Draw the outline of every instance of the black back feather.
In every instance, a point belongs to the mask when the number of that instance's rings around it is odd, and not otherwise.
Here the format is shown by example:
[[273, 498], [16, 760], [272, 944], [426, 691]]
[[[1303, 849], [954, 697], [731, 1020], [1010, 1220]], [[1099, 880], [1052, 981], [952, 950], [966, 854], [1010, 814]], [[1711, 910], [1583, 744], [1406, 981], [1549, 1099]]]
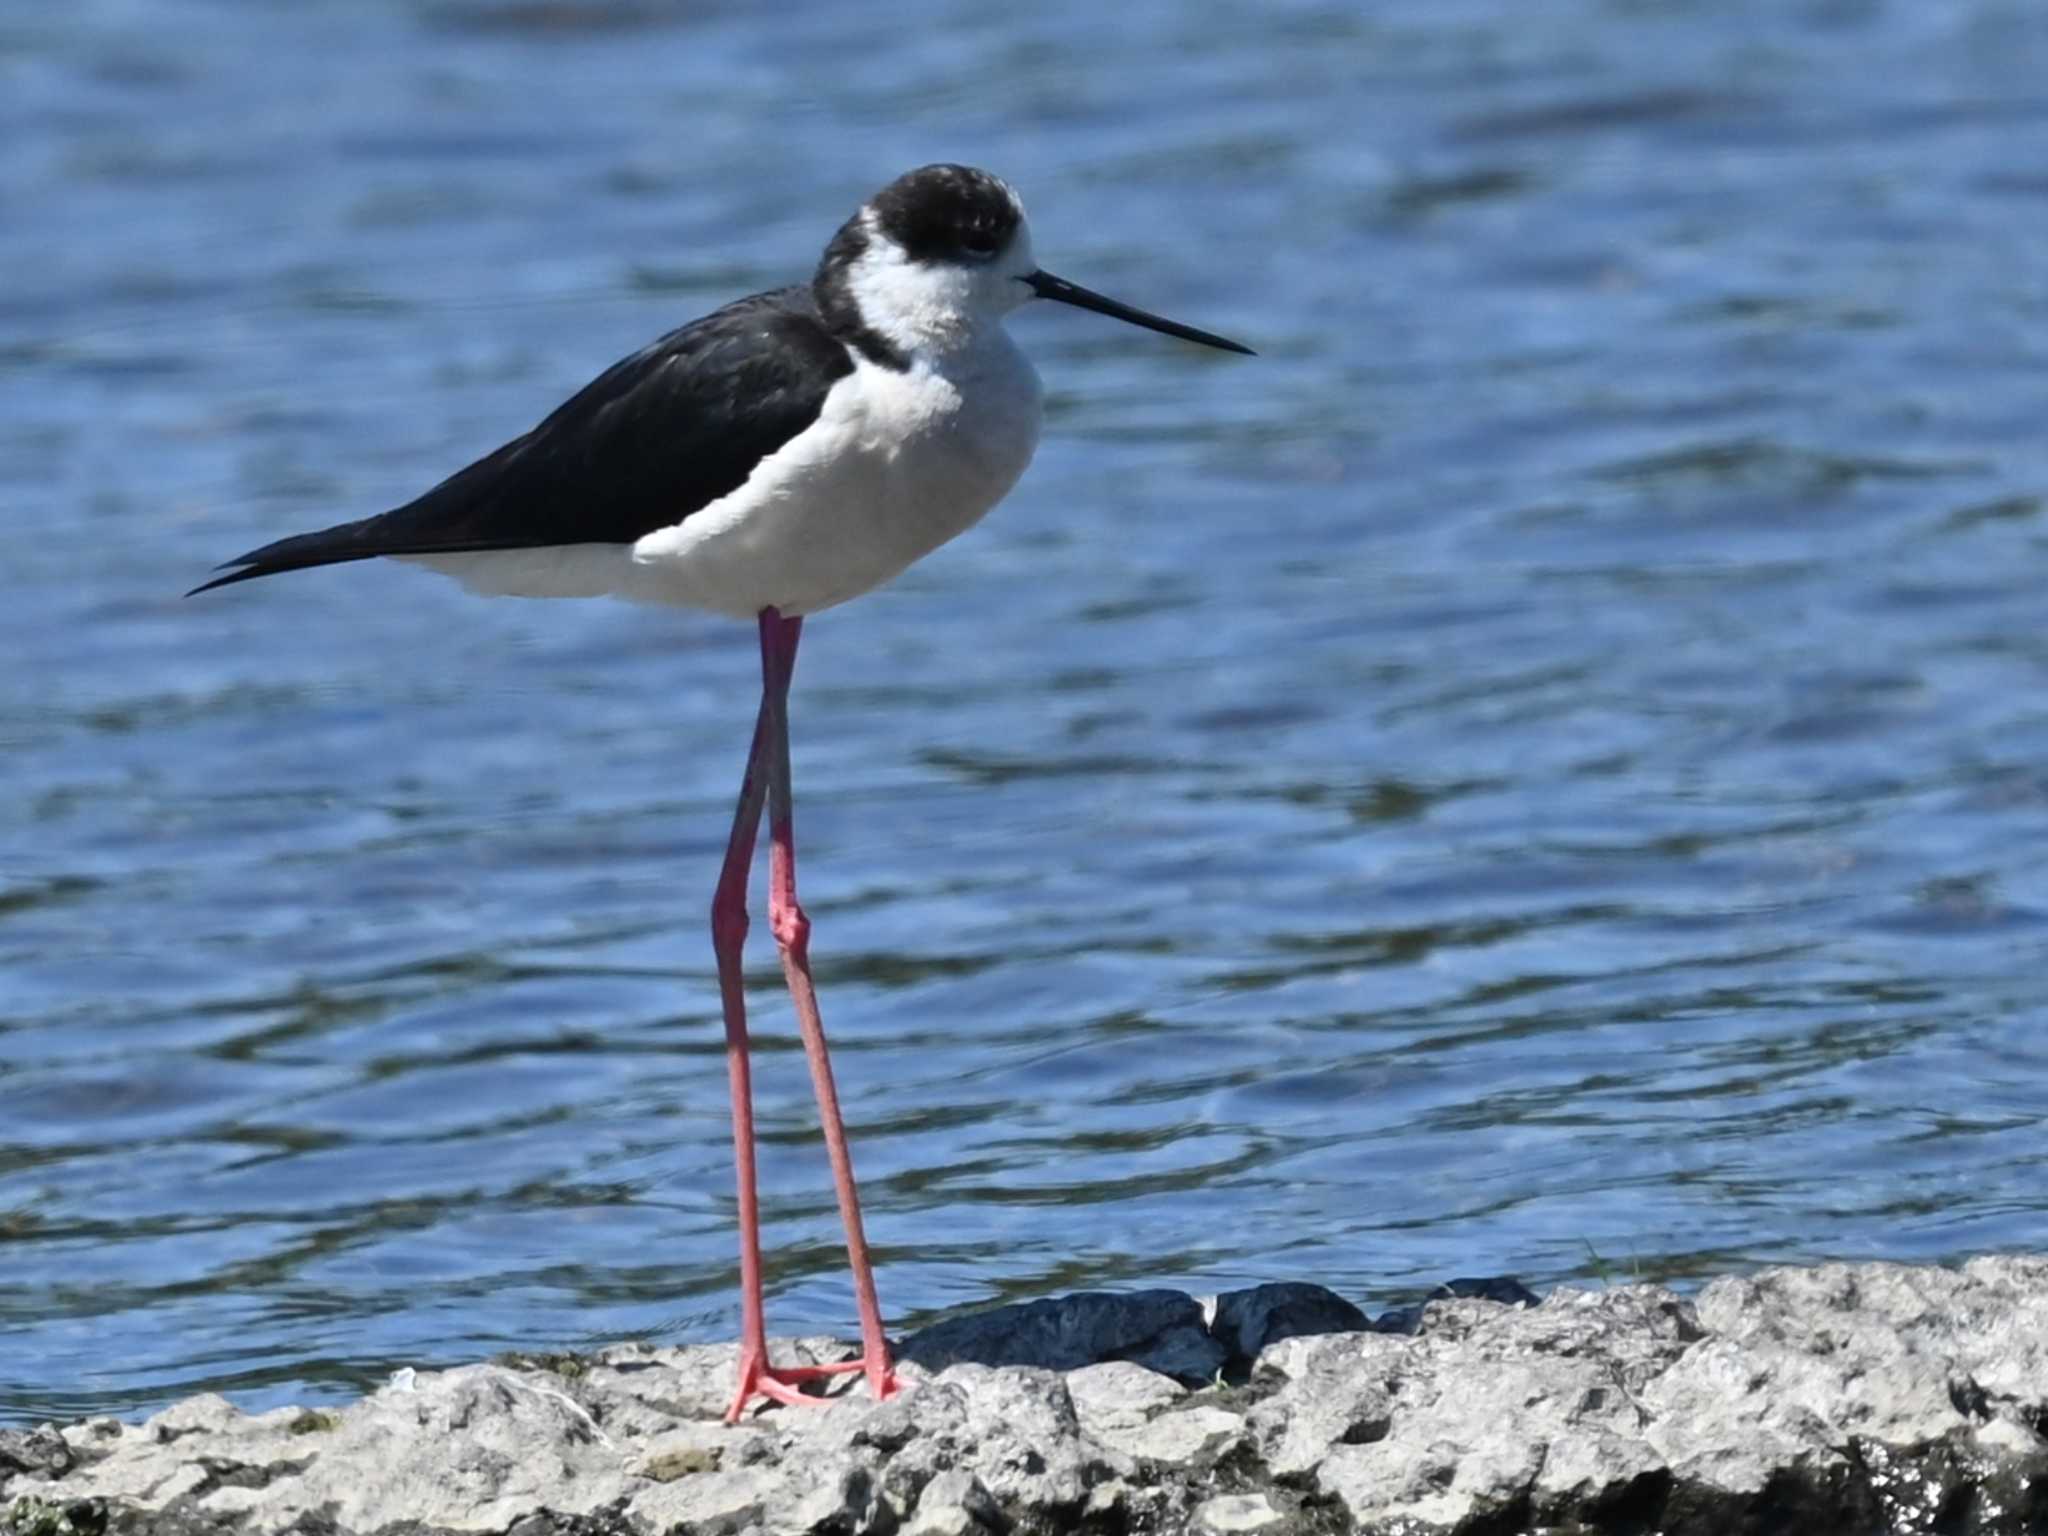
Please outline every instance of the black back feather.
[[853, 361], [805, 286], [747, 297], [683, 326], [611, 367], [529, 431], [393, 511], [267, 544], [223, 564], [227, 573], [194, 589], [194, 593], [279, 572], [385, 556], [471, 552], [585, 543], [629, 543], [683, 518], [741, 486], [760, 462], [814, 422], [833, 383], [853, 370]]

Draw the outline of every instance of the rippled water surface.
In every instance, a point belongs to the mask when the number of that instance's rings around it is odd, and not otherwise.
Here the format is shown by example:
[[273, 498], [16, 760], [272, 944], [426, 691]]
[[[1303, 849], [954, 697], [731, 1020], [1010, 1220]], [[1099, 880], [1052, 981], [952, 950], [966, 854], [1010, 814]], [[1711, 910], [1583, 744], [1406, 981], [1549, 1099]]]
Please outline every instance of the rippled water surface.
[[[1318, 1278], [1375, 1307], [1455, 1274], [1693, 1279], [1756, 1261], [1830, 1255], [1928, 1259], [2048, 1243], [2048, 261], [2048, 15], [2035, 0], [1623, 0], [843, 7], [363, 0], [84, 0], [0, 16], [0, 1418], [144, 1408], [203, 1386], [261, 1404], [503, 1348], [731, 1336], [738, 1314], [721, 1031], [704, 919], [757, 686], [748, 627], [609, 604], [489, 602], [402, 567], [354, 566], [180, 600], [210, 563], [271, 537], [389, 506], [514, 433], [619, 354], [722, 299], [804, 273], [831, 228], [883, 179], [934, 157], [988, 163], [1023, 186], [1051, 269], [1256, 345], [1235, 360], [1061, 310], [1014, 320], [1051, 389], [1039, 462], [995, 516], [890, 589], [811, 623], [794, 699], [799, 822], [817, 962], [892, 1323], [1078, 1286]], [[760, 924], [753, 945], [773, 1329], [849, 1329], [853, 1310], [803, 1062]]]

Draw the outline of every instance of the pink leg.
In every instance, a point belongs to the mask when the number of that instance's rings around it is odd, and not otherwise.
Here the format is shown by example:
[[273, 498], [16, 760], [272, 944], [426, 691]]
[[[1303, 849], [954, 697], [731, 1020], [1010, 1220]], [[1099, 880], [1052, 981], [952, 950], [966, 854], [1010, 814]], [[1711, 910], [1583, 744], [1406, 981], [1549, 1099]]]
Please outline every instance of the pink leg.
[[742, 953], [749, 926], [746, 905], [748, 875], [769, 778], [770, 700], [785, 699], [794, 657], [793, 635], [786, 654], [771, 655], [766, 642], [771, 614], [763, 614], [764, 694], [711, 914], [726, 1032], [741, 1245], [740, 1259], [742, 1298], [741, 1351], [734, 1399], [725, 1418], [735, 1423], [756, 1395], [785, 1403], [820, 1404], [796, 1389], [800, 1383], [862, 1367], [865, 1361], [840, 1365], [776, 1368], [768, 1362], [761, 1277], [758, 1201]]
[[725, 1024], [739, 1218], [742, 1304], [741, 1349], [737, 1393], [726, 1418], [735, 1422], [751, 1397], [762, 1390], [762, 1376], [767, 1363], [760, 1257], [758, 1202], [742, 952], [749, 925], [746, 907], [746, 886], [764, 797], [765, 781], [761, 758], [768, 720], [764, 703], [755, 731], [727, 849], [712, 906], [711, 922]]
[[802, 618], [785, 619], [771, 608], [759, 616], [765, 678], [774, 678], [764, 699], [764, 760], [770, 805], [771, 855], [770, 917], [810, 1068], [846, 1236], [862, 1336], [862, 1367], [877, 1401], [894, 1395], [902, 1388], [894, 1372], [882, 1324], [854, 1177], [808, 960], [809, 919], [799, 904], [796, 889], [787, 700], [801, 629]]

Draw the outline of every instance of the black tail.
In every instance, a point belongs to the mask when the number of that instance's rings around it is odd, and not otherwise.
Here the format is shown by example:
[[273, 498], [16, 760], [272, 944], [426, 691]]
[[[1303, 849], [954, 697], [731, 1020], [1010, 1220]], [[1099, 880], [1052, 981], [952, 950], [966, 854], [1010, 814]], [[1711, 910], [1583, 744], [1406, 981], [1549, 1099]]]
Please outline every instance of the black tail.
[[222, 563], [215, 569], [226, 572], [186, 592], [188, 597], [230, 584], [289, 571], [373, 558], [390, 551], [383, 541], [365, 536], [369, 525], [380, 519], [368, 518], [324, 530], [280, 539]]
[[473, 552], [519, 546], [522, 541], [481, 539], [454, 535], [437, 536], [407, 532], [397, 514], [384, 514], [318, 531], [284, 538], [222, 563], [216, 569], [225, 572], [186, 592], [187, 597], [239, 582], [296, 570], [391, 556]]

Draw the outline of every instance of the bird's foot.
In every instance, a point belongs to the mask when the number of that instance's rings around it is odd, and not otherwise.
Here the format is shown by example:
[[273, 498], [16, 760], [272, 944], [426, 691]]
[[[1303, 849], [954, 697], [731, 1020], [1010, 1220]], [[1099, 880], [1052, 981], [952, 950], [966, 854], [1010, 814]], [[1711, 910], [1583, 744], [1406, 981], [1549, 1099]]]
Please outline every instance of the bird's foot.
[[909, 1386], [899, 1377], [885, 1352], [880, 1357], [847, 1363], [849, 1367], [865, 1370], [872, 1398], [877, 1402], [888, 1401], [903, 1394]]
[[737, 1423], [756, 1396], [791, 1406], [825, 1407], [832, 1399], [802, 1391], [801, 1385], [855, 1372], [866, 1372], [874, 1400], [885, 1401], [898, 1395], [905, 1389], [885, 1354], [874, 1360], [864, 1358], [827, 1364], [778, 1367], [771, 1365], [761, 1353], [742, 1353], [734, 1399], [724, 1418], [729, 1423]]

